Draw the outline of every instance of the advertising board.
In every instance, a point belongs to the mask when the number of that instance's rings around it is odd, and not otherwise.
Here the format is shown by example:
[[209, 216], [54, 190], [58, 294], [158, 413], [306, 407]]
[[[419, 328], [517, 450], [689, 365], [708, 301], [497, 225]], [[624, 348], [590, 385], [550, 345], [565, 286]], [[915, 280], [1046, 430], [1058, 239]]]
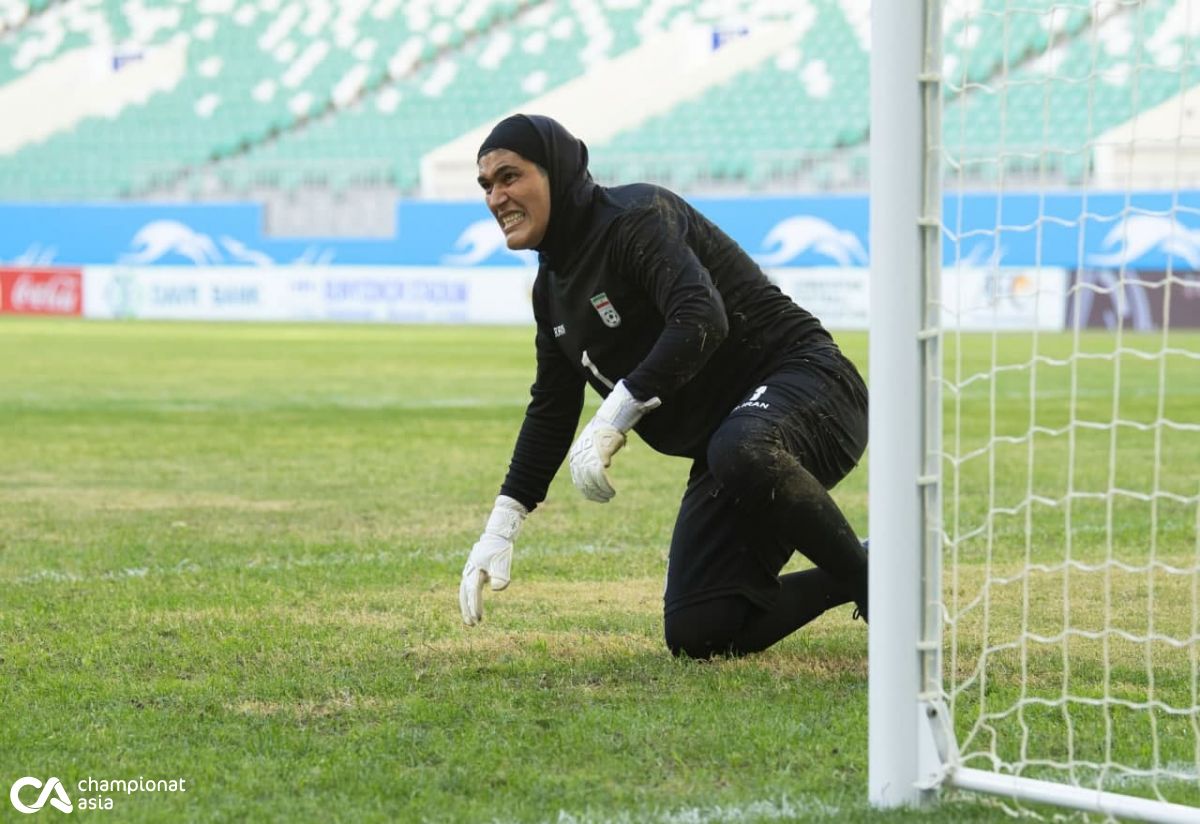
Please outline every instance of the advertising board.
[[0, 313], [7, 314], [76, 316], [82, 314], [82, 274], [80, 268], [47, 266], [43, 267], [0, 267]]

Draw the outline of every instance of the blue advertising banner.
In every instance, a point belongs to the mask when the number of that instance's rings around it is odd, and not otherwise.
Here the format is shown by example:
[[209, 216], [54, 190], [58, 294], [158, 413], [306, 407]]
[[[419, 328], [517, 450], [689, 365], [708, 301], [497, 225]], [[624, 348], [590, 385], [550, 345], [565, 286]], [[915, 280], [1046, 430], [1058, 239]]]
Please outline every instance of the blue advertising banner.
[[[273, 266], [277, 265], [476, 266], [527, 266], [536, 262], [532, 253], [507, 250], [501, 232], [481, 202], [438, 202], [404, 201], [397, 204], [395, 236], [372, 240], [329, 238], [278, 239], [264, 234], [262, 207], [254, 204], [213, 205], [83, 204], [0, 204], [0, 264], [33, 265]], [[946, 196], [943, 209], [945, 263], [975, 266], [1040, 266], [1200, 270], [1200, 191], [1038, 195], [982, 193]], [[766, 267], [865, 266], [869, 256], [868, 207], [866, 196], [698, 198], [691, 201]]]

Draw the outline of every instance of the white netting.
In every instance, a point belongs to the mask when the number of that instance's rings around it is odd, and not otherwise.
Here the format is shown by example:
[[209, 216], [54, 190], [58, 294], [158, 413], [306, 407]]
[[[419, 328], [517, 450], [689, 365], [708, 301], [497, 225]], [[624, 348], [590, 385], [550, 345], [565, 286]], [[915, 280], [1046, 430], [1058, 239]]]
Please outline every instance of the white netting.
[[944, 695], [951, 707], [962, 765], [1200, 807], [1200, 171], [1200, 59], [1200, 2], [1135, 2], [946, 0], [943, 7], [943, 101], [940, 154], [944, 170], [942, 313]]

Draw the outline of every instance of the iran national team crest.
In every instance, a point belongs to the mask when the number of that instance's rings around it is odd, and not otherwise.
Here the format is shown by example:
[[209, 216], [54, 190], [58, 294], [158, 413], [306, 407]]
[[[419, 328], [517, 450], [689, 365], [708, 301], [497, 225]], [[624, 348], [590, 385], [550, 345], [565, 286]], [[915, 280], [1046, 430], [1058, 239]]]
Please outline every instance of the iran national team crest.
[[597, 311], [605, 325], [611, 328], [615, 328], [619, 326], [621, 322], [621, 318], [616, 309], [608, 298], [606, 292], [601, 292], [591, 298], [591, 302]]

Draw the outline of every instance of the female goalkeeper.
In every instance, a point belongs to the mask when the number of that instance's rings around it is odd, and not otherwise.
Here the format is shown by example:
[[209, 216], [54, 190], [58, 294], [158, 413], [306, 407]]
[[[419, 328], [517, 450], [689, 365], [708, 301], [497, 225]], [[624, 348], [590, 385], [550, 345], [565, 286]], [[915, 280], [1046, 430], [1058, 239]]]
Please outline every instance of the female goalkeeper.
[[[574, 484], [590, 500], [607, 503], [615, 494], [607, 470], [632, 428], [657, 451], [694, 460], [670, 545], [664, 605], [666, 644], [674, 654], [702, 658], [763, 650], [837, 605], [853, 601], [864, 618], [867, 614], [867, 554], [828, 491], [855, 466], [866, 446], [868, 393], [860, 376], [816, 318], [786, 297], [736, 243], [676, 194], [648, 183], [606, 188], [591, 180], [586, 146], [557, 122], [544, 116], [514, 115], [498, 123], [478, 151], [478, 181], [511, 249], [535, 249], [541, 254], [532, 299], [536, 325], [536, 377], [508, 471], [483, 534], [471, 551], [461, 577], [460, 606], [467, 626], [482, 621], [484, 584], [498, 591], [509, 583], [513, 544], [524, 519], [546, 496], [548, 485], [566, 458]], [[574, 443], [587, 383], [605, 399]], [[793, 551], [802, 552], [816, 567], [780, 576]]]

